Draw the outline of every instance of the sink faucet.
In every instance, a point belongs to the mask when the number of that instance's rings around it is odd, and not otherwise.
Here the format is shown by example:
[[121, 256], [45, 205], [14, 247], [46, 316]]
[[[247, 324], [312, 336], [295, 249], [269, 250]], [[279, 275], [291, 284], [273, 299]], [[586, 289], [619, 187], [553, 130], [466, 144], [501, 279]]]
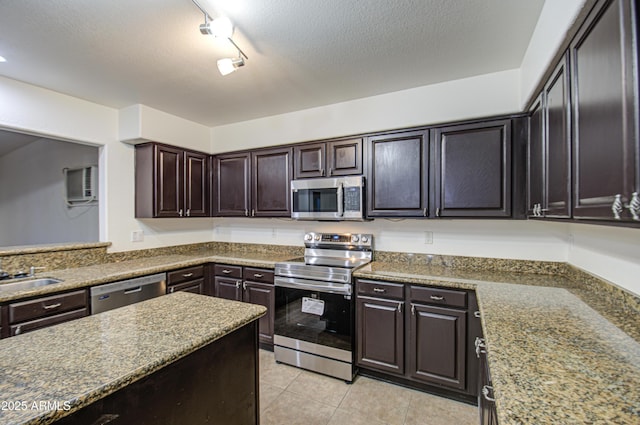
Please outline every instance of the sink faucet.
[[45, 269], [45, 267], [39, 267], [31, 266], [29, 269], [29, 277], [34, 277], [35, 275], [35, 271], [41, 269]]

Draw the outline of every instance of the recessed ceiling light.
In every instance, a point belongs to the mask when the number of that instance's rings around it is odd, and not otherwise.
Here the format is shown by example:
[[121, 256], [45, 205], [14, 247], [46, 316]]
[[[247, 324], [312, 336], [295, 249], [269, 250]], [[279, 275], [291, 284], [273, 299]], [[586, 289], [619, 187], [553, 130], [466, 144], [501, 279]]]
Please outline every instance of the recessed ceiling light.
[[0, 63], [5, 62], [6, 62], [6, 59], [2, 56], [0, 56]]

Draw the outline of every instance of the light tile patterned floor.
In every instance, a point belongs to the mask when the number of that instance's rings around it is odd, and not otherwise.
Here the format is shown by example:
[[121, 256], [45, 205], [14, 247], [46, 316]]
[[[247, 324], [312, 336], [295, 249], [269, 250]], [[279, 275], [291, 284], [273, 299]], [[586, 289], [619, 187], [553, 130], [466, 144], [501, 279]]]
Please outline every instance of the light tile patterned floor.
[[476, 425], [478, 421], [477, 409], [473, 406], [461, 403], [365, 377], [358, 377], [351, 386], [343, 381], [274, 362], [273, 352], [260, 350], [260, 404], [262, 425], [458, 425]]

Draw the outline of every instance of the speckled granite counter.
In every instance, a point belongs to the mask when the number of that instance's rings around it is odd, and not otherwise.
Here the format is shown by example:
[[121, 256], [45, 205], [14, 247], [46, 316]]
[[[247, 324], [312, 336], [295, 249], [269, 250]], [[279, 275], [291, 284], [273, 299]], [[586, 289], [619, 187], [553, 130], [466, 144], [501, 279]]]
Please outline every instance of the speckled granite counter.
[[419, 264], [374, 262], [356, 272], [355, 277], [427, 285], [472, 289], [476, 290], [481, 314], [500, 425], [517, 424], [640, 424], [640, 314], [629, 310], [621, 314], [615, 304], [602, 302], [600, 295], [584, 289], [579, 282], [560, 276], [488, 271], [466, 271]]
[[292, 258], [293, 254], [250, 252], [213, 252], [203, 251], [198, 253], [162, 255], [94, 265], [69, 269], [47, 271], [37, 274], [36, 277], [51, 277], [59, 279], [64, 282], [51, 285], [23, 290], [2, 290], [0, 282], [0, 303], [22, 298], [43, 295], [51, 293], [86, 287], [108, 282], [112, 282], [120, 280], [213, 262], [227, 264], [248, 266], [262, 268], [274, 268], [275, 263]]
[[[267, 309], [261, 306], [180, 292], [11, 338], [0, 340], [0, 402], [26, 402], [24, 409], [16, 409], [14, 404], [0, 409], [0, 424], [47, 424], [98, 399], [114, 392], [226, 335], [263, 315]], [[59, 410], [40, 409], [40, 402], [48, 402], [60, 406]]]

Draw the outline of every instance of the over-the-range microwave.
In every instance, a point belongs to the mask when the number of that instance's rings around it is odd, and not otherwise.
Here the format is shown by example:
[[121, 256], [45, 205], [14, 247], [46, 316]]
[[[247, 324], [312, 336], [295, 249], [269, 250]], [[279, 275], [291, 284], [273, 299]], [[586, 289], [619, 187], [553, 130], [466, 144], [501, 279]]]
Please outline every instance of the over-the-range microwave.
[[344, 176], [346, 177], [325, 178], [292, 180], [291, 187], [292, 218], [300, 220], [330, 220], [335, 221], [344, 220], [361, 221], [365, 219], [364, 206], [365, 181], [363, 176]]

